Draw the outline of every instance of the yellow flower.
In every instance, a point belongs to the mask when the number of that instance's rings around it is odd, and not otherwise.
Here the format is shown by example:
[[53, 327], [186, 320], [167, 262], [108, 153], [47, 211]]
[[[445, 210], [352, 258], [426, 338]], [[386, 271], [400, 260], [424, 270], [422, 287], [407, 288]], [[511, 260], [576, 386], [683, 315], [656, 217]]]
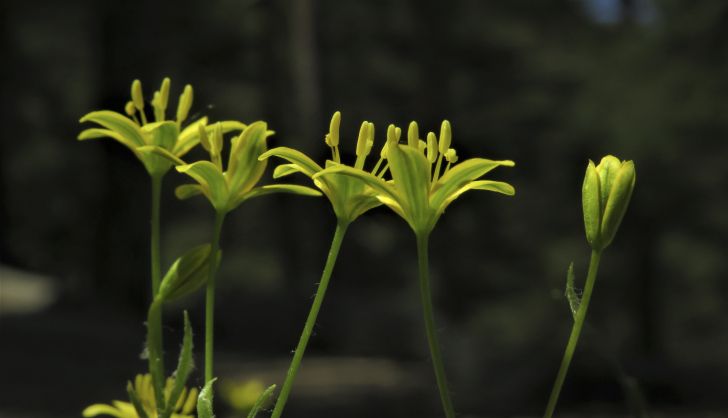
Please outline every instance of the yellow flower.
[[[132, 84], [131, 93], [132, 99], [125, 106], [126, 116], [117, 112], [106, 110], [90, 112], [81, 118], [80, 123], [93, 122], [103, 127], [86, 129], [79, 134], [78, 139], [84, 140], [110, 137], [130, 149], [143, 164], [150, 175], [159, 176], [165, 174], [174, 163], [169, 159], [152, 152], [154, 147], [158, 147], [178, 159], [184, 155], [200, 142], [200, 126], [207, 126], [207, 117], [200, 118], [182, 129], [182, 124], [186, 119], [192, 104], [193, 90], [190, 85], [186, 85], [179, 99], [175, 120], [167, 122], [165, 114], [167, 108], [170, 84], [169, 78], [165, 78], [159, 91], [155, 92], [151, 103], [156, 121], [148, 122], [145, 111], [141, 83], [136, 79]], [[238, 131], [245, 128], [245, 124], [235, 121], [221, 121], [223, 132]]]
[[210, 154], [211, 161], [204, 160], [185, 165], [177, 165], [176, 170], [193, 178], [198, 183], [179, 186], [176, 190], [177, 198], [184, 199], [203, 193], [218, 213], [228, 213], [244, 201], [253, 197], [276, 192], [284, 192], [312, 196], [320, 196], [319, 192], [307, 187], [286, 184], [257, 186], [267, 165], [265, 161], [259, 161], [259, 157], [266, 151], [266, 139], [274, 132], [268, 131], [266, 122], [257, 121], [244, 128], [240, 135], [232, 139], [229, 160], [225, 171], [223, 167], [221, 156], [224, 128], [221, 124], [215, 125], [209, 137], [200, 126], [200, 139], [203, 146]]
[[[371, 188], [380, 202], [386, 205], [408, 222], [417, 235], [428, 235], [448, 205], [463, 193], [470, 190], [486, 190], [514, 196], [515, 190], [510, 184], [498, 181], [477, 180], [498, 166], [514, 167], [514, 162], [509, 160], [497, 161], [480, 158], [469, 159], [458, 164], [456, 151], [451, 146], [451, 128], [448, 121], [443, 121], [439, 139], [431, 131], [427, 136], [427, 141], [419, 139], [417, 122], [412, 122], [408, 128], [408, 144], [399, 144], [400, 129], [391, 124], [388, 128], [385, 151], [393, 181], [385, 181], [382, 177], [366, 172], [358, 167], [353, 168], [340, 164], [334, 164], [315, 174], [314, 178], [322, 181], [335, 174], [342, 174], [357, 179]], [[440, 178], [443, 158], [447, 164]]]
[[[277, 178], [299, 172], [313, 179], [315, 185], [327, 196], [331, 203], [338, 220], [344, 224], [348, 224], [367, 211], [382, 204], [378, 198], [376, 192], [363, 183], [351, 177], [342, 175], [332, 175], [324, 177], [318, 177], [319, 173], [325, 171], [322, 167], [300, 151], [286, 147], [279, 147], [262, 154], [260, 160], [275, 156], [286, 160], [290, 163], [277, 166], [272, 177]], [[356, 150], [356, 159], [354, 165], [351, 169], [362, 171], [373, 144], [374, 138], [374, 124], [364, 121], [361, 125]], [[339, 146], [339, 130], [341, 115], [337, 110], [331, 120], [329, 133], [325, 137], [325, 142], [332, 150], [332, 159], [326, 161], [325, 167], [345, 166], [341, 161]], [[383, 176], [386, 170], [386, 166], [380, 171], [381, 166], [386, 157], [386, 145], [377, 164], [369, 174], [373, 176]]]
[[[85, 408], [82, 413], [83, 417], [93, 417], [101, 415], [111, 416], [121, 418], [141, 418], [137, 412], [133, 404], [130, 402], [115, 400], [110, 404], [94, 404]], [[142, 408], [148, 418], [157, 418], [156, 404], [151, 375], [146, 374], [144, 375], [137, 375], [132, 387], [138, 398]], [[189, 389], [184, 388], [175, 407], [171, 416], [173, 418], [194, 418], [193, 412], [195, 408], [198, 391], [196, 388]], [[169, 396], [175, 380], [169, 378], [165, 388], [165, 397]]]

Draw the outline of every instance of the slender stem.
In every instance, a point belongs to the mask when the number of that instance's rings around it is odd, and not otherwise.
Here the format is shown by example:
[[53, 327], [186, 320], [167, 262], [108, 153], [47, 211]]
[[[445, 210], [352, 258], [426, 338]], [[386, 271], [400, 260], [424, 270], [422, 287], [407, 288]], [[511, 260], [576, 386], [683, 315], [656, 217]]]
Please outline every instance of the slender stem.
[[271, 418], [280, 418], [286, 403], [306, 349], [309, 339], [311, 335], [327, 289], [333, 270], [348, 224], [339, 220], [331, 245], [327, 259], [316, 294], [301, 335], [279, 396], [276, 402]]
[[584, 291], [574, 323], [556, 379], [544, 414], [544, 418], [551, 418], [554, 412], [568, 369], [576, 348], [582, 328], [584, 324], [596, 277], [601, 256], [601, 251], [592, 250], [589, 268]]
[[151, 208], [151, 268], [152, 304], [149, 311], [147, 321], [147, 347], [149, 358], [149, 368], [153, 378], [158, 408], [164, 408], [162, 392], [165, 378], [162, 329], [162, 311], [161, 306], [156, 306], [154, 301], [160, 286], [161, 278], [160, 233], [160, 218], [161, 192], [163, 175], [152, 175], [151, 180], [152, 185]]
[[455, 418], [455, 413], [447, 383], [447, 379], [439, 343], [437, 337], [433, 310], [432, 299], [429, 276], [428, 255], [428, 248], [429, 234], [417, 234], [417, 241], [419, 274], [421, 297], [425, 325], [432, 362], [439, 391], [446, 418]]
[[225, 216], [225, 212], [217, 211], [215, 219], [214, 230], [211, 245], [211, 254], [209, 266], [209, 272], [206, 293], [205, 320], [205, 382], [208, 382], [214, 378], [213, 367], [213, 357], [214, 319], [215, 287], [215, 279], [218, 262], [217, 254], [219, 249], [219, 243], [221, 231]]

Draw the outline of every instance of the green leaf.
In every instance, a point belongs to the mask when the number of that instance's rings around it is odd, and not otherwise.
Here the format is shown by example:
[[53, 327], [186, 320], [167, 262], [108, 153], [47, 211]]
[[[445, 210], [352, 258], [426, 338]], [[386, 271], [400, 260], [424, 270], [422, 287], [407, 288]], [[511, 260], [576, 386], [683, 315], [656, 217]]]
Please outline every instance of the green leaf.
[[571, 312], [574, 319], [576, 321], [576, 316], [581, 302], [580, 298], [576, 292], [574, 283], [575, 283], [574, 267], [573, 262], [571, 262], [567, 271], [567, 277], [566, 284], [565, 295], [568, 301]]
[[323, 194], [319, 191], [305, 186], [285, 184], [272, 184], [254, 188], [246, 192], [240, 194], [231, 206], [231, 209], [235, 208], [243, 202], [252, 198], [273, 193], [287, 193], [300, 195], [317, 197]]
[[107, 129], [95, 128], [91, 128], [83, 131], [79, 134], [77, 139], [82, 141], [85, 140], [102, 138], [107, 137], [114, 139], [131, 150], [136, 154], [136, 151], [138, 146], [132, 141], [118, 132]]
[[200, 392], [198, 396], [197, 407], [198, 418], [214, 418], [215, 416], [213, 412], [213, 384], [218, 378], [214, 378], [208, 381]]
[[582, 201], [584, 222], [587, 241], [593, 246], [600, 247], [601, 216], [600, 193], [600, 179], [593, 162], [589, 161], [585, 175], [582, 190]]
[[610, 193], [605, 207], [601, 225], [602, 243], [603, 247], [608, 246], [612, 241], [619, 227], [628, 207], [634, 187], [636, 178], [634, 163], [631, 161], [626, 161], [620, 168], [615, 175]]
[[299, 166], [301, 172], [310, 177], [313, 177], [316, 173], [321, 172], [323, 168], [306, 155], [299, 151], [288, 147], [277, 147], [262, 154], [259, 158], [260, 160], [264, 160], [274, 156], [284, 159]]
[[164, 302], [178, 298], [192, 293], [201, 287], [207, 282], [208, 276], [208, 268], [211, 249], [210, 244], [204, 244], [193, 248], [187, 252], [175, 261], [163, 278], [158, 292], [157, 297]]
[[165, 410], [161, 418], [167, 418], [171, 416], [174, 409], [178, 404], [181, 396], [185, 389], [185, 385], [188, 379], [193, 366], [192, 352], [193, 346], [192, 330], [187, 311], [184, 311], [184, 332], [182, 349], [178, 361], [178, 365], [174, 375], [174, 382], [167, 401]]
[[128, 381], [127, 386], [127, 392], [130, 402], [133, 406], [137, 414], [138, 418], [149, 418], [137, 394], [131, 381]]
[[128, 141], [136, 146], [148, 145], [147, 137], [138, 125], [133, 121], [120, 113], [104, 110], [91, 112], [87, 114], [80, 119], [80, 123], [89, 122], [96, 123], [108, 129], [116, 132]]
[[176, 167], [177, 171], [188, 175], [197, 181], [202, 187], [203, 192], [216, 210], [221, 211], [227, 210], [227, 205], [229, 197], [229, 192], [227, 184], [219, 168], [209, 161], [198, 161], [191, 164]]
[[430, 206], [434, 208], [441, 207], [450, 196], [466, 184], [479, 178], [496, 168], [500, 166], [514, 167], [514, 161], [506, 160], [497, 161], [479, 158], [472, 158], [464, 161], [454, 166], [437, 181], [433, 187], [430, 198]]
[[232, 144], [226, 173], [226, 177], [231, 193], [237, 195], [238, 193], [245, 192], [253, 188], [261, 178], [268, 162], [258, 158], [266, 151], [266, 136], [267, 126], [265, 122], [258, 121], [253, 123], [244, 129], [240, 135], [232, 140]]
[[262, 392], [251, 409], [247, 417], [248, 418], [255, 418], [258, 413], [265, 404], [271, 398], [276, 387], [274, 383], [273, 385], [269, 386], [266, 390]]

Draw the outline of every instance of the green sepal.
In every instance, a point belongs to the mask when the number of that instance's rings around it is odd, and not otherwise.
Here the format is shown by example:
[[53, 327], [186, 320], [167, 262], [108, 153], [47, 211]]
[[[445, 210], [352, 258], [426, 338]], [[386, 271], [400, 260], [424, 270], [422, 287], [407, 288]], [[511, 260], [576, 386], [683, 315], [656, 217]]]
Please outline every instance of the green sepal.
[[215, 416], [213, 412], [213, 384], [218, 378], [213, 378], [207, 382], [203, 388], [200, 392], [198, 396], [197, 405], [197, 418], [214, 418]]
[[601, 188], [599, 175], [593, 162], [589, 161], [586, 171], [582, 188], [582, 202], [583, 214], [586, 236], [587, 240], [592, 247], [596, 249], [601, 249], [600, 237], [601, 223], [600, 187]]
[[141, 130], [137, 124], [127, 117], [117, 112], [103, 110], [88, 113], [80, 119], [80, 123], [89, 122], [96, 123], [108, 129], [116, 132], [123, 137], [136, 146], [142, 146], [148, 144], [145, 133]]
[[160, 418], [169, 418], [175, 408], [178, 404], [181, 396], [185, 389], [185, 385], [193, 368], [193, 360], [192, 356], [193, 344], [193, 338], [192, 329], [187, 311], [185, 309], [184, 314], [184, 332], [182, 348], [178, 361], [178, 365], [174, 375], [174, 382], [168, 397], [165, 410]]
[[[164, 302], [176, 299], [194, 292], [205, 284], [208, 278], [208, 270], [211, 248], [211, 244], [202, 244], [188, 251], [174, 262], [163, 278], [158, 292], [156, 298]], [[218, 262], [221, 255], [218, 254]]]
[[273, 393], [276, 388], [275, 383], [266, 389], [261, 393], [251, 409], [248, 414], [247, 418], [255, 418], [258, 413], [263, 407], [270, 399], [272, 397]]
[[128, 381], [127, 386], [127, 392], [129, 400], [137, 414], [138, 418], [149, 418], [143, 406], [141, 401], [138, 396], [131, 381]]
[[620, 160], [614, 156], [609, 155], [602, 158], [596, 168], [600, 183], [600, 207], [605, 208], [611, 192], [613, 183], [622, 164]]
[[603, 247], [607, 247], [611, 243], [614, 238], [628, 207], [634, 187], [636, 179], [635, 167], [633, 161], [625, 161], [619, 168], [613, 177], [608, 199], [604, 208], [604, 212], [601, 224], [601, 238]]

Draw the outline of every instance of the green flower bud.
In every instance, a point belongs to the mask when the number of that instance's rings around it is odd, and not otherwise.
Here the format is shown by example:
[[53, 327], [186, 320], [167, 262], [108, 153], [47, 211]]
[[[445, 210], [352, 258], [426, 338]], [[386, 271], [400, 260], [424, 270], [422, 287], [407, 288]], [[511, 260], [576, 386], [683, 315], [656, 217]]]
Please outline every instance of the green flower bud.
[[[186, 253], [175, 261], [165, 275], [161, 283], [157, 297], [163, 301], [169, 301], [192, 293], [201, 287], [207, 282], [211, 247], [208, 243], [194, 248]], [[219, 262], [219, 252], [217, 261]]]
[[131, 89], [131, 95], [134, 105], [137, 110], [142, 111], [144, 107], [144, 102], [141, 83], [138, 79], [135, 79], [132, 84]]
[[613, 156], [605, 156], [596, 167], [591, 160], [588, 165], [582, 189], [582, 199], [585, 228], [587, 240], [594, 250], [600, 251], [610, 245], [614, 238], [626, 211], [633, 191], [636, 179], [635, 167], [633, 161], [621, 161]]

